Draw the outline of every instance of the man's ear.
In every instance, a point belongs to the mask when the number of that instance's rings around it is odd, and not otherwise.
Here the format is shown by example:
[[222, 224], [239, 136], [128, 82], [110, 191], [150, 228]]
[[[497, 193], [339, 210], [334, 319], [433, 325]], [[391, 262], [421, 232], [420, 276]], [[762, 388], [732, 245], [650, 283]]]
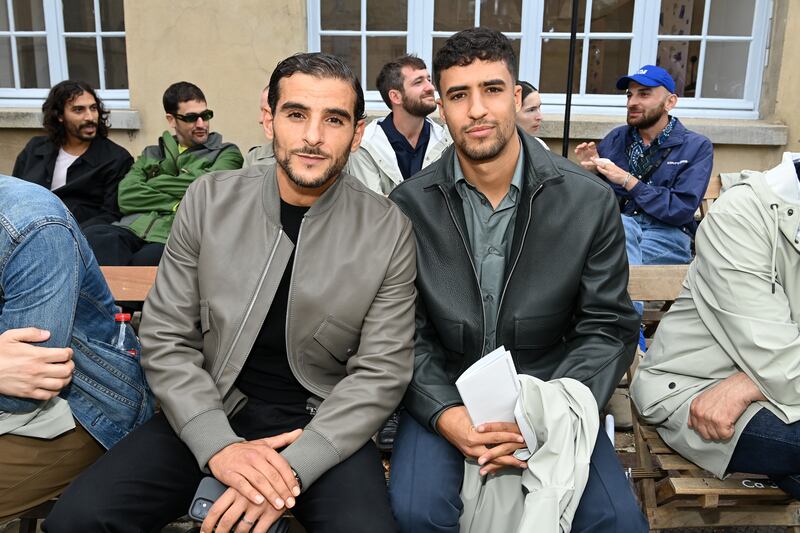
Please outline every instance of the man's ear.
[[667, 99], [665, 103], [665, 110], [669, 112], [671, 110], [677, 105], [678, 98], [676, 94], [672, 93], [667, 97]]
[[169, 114], [165, 115], [169, 126], [174, 129], [176, 128], [176, 119], [173, 115]]
[[390, 89], [388, 93], [389, 98], [393, 105], [402, 105], [402, 94], [400, 90], [394, 89]]
[[522, 87], [519, 85], [514, 85], [514, 93], [515, 107], [516, 113], [520, 111], [522, 107]]
[[353, 139], [351, 143], [351, 148], [350, 150], [352, 154], [357, 151], [360, 145], [363, 135], [366, 123], [365, 119], [360, 119], [356, 124], [354, 135]]
[[270, 108], [264, 108], [262, 126], [265, 136], [268, 140], [272, 140], [274, 136], [273, 125], [273, 115]]
[[446, 124], [447, 123], [445, 111], [443, 105], [443, 100], [441, 97], [436, 99], [436, 103], [439, 111], [439, 115], [442, 122]]

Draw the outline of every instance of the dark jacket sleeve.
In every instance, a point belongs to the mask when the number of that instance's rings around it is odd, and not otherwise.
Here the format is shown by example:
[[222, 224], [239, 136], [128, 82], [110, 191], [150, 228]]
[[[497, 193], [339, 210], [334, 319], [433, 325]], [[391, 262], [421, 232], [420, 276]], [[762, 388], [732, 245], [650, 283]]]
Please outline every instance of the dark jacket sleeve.
[[552, 375], [552, 379], [567, 377], [579, 380], [589, 387], [601, 408], [607, 403], [615, 387], [632, 362], [638, 338], [640, 318], [633, 307], [627, 291], [629, 272], [626, 252], [624, 231], [612, 191], [608, 191], [603, 214], [596, 230], [582, 273], [572, 328], [566, 336], [567, 354]]
[[678, 173], [670, 186], [648, 184], [640, 181], [630, 192], [630, 196], [645, 212], [667, 224], [678, 226], [682, 226], [691, 222], [708, 186], [713, 166], [713, 148], [711, 143], [706, 137], [694, 136], [688, 136], [682, 147], [696, 148], [692, 156], [687, 157], [688, 161]]
[[15, 161], [11, 175], [19, 178], [23, 174], [26, 164], [27, 150], [27, 146], [25, 150], [24, 148], [18, 155]]
[[423, 297], [418, 297], [416, 308], [416, 323], [414, 372], [404, 399], [404, 405], [411, 415], [422, 425], [436, 431], [435, 425], [441, 412], [450, 407], [463, 404], [460, 395], [456, 387], [447, 376], [445, 369], [445, 349], [441, 344], [433, 324], [429, 321]]
[[89, 226], [99, 224], [110, 224], [114, 222], [119, 221], [122, 216], [118, 203], [118, 185], [128, 172], [133, 164], [134, 160], [127, 150], [121, 149], [116, 155], [115, 159], [105, 175], [104, 196], [102, 209], [102, 213], [87, 220], [80, 224], [82, 229]]

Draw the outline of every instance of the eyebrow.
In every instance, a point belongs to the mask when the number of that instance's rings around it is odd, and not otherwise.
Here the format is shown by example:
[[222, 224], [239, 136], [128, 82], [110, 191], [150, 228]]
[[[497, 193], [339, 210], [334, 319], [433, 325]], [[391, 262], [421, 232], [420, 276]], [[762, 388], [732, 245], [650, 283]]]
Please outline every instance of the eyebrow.
[[[308, 112], [311, 111], [309, 107], [303, 104], [296, 102], [292, 102], [290, 101], [285, 103], [281, 106], [281, 110], [296, 110]], [[348, 120], [352, 120], [351, 114], [347, 111], [341, 108], [337, 108], [326, 108], [322, 111], [326, 114], [332, 114]]]
[[[505, 86], [506, 84], [503, 79], [497, 78], [499, 79], [495, 79], [483, 81], [478, 84], [479, 87], [498, 86]], [[450, 87], [446, 92], [446, 94], [450, 94], [453, 92], [468, 90], [470, 86], [464, 85], [457, 86]]]

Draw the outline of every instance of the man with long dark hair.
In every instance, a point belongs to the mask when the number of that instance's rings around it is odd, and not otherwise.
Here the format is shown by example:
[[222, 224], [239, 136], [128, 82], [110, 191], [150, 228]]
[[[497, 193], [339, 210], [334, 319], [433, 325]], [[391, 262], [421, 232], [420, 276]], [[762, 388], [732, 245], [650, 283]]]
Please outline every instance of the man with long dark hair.
[[66, 80], [54, 85], [42, 107], [44, 128], [47, 135], [33, 137], [16, 159], [12, 175], [47, 188], [62, 200], [82, 227], [117, 221], [121, 216], [117, 202], [118, 184], [132, 165], [133, 159], [127, 150], [108, 139], [108, 112], [91, 86], [82, 81]]

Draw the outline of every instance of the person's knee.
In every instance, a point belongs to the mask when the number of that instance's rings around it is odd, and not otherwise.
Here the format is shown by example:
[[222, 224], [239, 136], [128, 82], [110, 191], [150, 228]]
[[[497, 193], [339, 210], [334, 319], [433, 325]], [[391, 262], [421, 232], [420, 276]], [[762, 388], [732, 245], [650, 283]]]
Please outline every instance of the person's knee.
[[72, 533], [92, 531], [93, 532], [99, 532], [112, 531], [107, 524], [103, 524], [99, 513], [88, 503], [78, 501], [70, 502], [61, 497], [56, 503], [43, 524], [42, 530], [47, 533]]

